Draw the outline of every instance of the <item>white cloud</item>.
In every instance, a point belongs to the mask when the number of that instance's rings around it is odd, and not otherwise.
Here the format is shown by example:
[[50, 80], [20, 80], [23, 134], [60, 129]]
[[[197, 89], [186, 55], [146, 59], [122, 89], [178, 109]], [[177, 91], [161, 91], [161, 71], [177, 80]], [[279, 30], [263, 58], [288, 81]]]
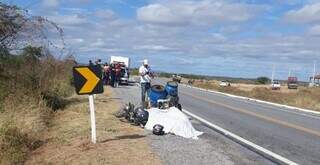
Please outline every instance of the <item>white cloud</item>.
[[[283, 67], [289, 65], [306, 68], [303, 64], [307, 64], [317, 58], [320, 51], [320, 47], [316, 44], [320, 42], [320, 37], [310, 37], [310, 35], [320, 34], [320, 26], [314, 26], [307, 31], [309, 35], [294, 33], [289, 35], [280, 32], [268, 26], [269, 31], [265, 33], [260, 33], [256, 31], [257, 23], [244, 24], [249, 20], [255, 17], [258, 12], [264, 8], [263, 6], [240, 4], [233, 1], [210, 1], [206, 0], [202, 1], [183, 1], [172, 0], [168, 1], [152, 1], [158, 3], [153, 3], [137, 9], [137, 19], [123, 18], [112, 10], [106, 9], [92, 10], [86, 9], [86, 12], [76, 8], [70, 8], [65, 10], [59, 14], [53, 12], [49, 18], [63, 27], [66, 35], [66, 41], [73, 50], [82, 63], [95, 56], [100, 56], [107, 60], [108, 55], [119, 54], [132, 57], [134, 61], [145, 58], [149, 58], [154, 64], [159, 66], [160, 68], [170, 66], [161, 63], [171, 62], [177, 59], [181, 59], [174, 62], [189, 64], [193, 64], [192, 68], [208, 68], [218, 65], [222, 65], [222, 70], [230, 68], [238, 70], [231, 73], [246, 72], [254, 76], [261, 73], [261, 67], [266, 68], [270, 64], [277, 63]], [[181, 71], [188, 72], [190, 68], [184, 68], [185, 65], [179, 65]], [[286, 28], [286, 25], [281, 24], [281, 28]], [[213, 73], [216, 69], [211, 69]]]
[[83, 15], [79, 14], [72, 14], [70, 15], [54, 15], [48, 16], [48, 18], [56, 23], [58, 23], [58, 24], [63, 26], [74, 25], [78, 25], [83, 24], [88, 22], [87, 18]]
[[106, 20], [115, 20], [117, 18], [115, 13], [111, 10], [105, 9], [107, 10], [99, 10], [95, 11], [95, 16], [99, 18], [102, 18]]
[[68, 39], [65, 39], [67, 43], [74, 45], [75, 45], [79, 44], [84, 43], [84, 39], [82, 38], [75, 38], [71, 36], [70, 35]]
[[90, 47], [96, 47], [94, 48], [106, 46], [106, 44], [103, 39], [99, 38], [94, 42], [90, 43]]
[[319, 18], [320, 12], [320, 2], [316, 3], [307, 4], [301, 8], [296, 10], [292, 10], [287, 12], [284, 17], [284, 20], [291, 23], [311, 23], [320, 22], [320, 16]]
[[173, 49], [163, 45], [137, 45], [139, 46], [134, 46], [133, 49], [138, 50], [144, 50], [159, 51], [164, 51], [173, 50]]
[[315, 36], [320, 36], [320, 25], [314, 25], [316, 26], [312, 26], [308, 31], [308, 34]]
[[46, 8], [55, 8], [59, 6], [60, 4], [59, 0], [43, 0], [42, 2], [42, 6]]
[[151, 23], [160, 24], [166, 24], [183, 25], [188, 23], [188, 20], [182, 15], [178, 15], [178, 13], [170, 8], [160, 4], [152, 4], [138, 9], [137, 12], [137, 16], [140, 21]]
[[137, 19], [143, 22], [148, 23], [170, 25], [185, 25], [189, 24], [196, 25], [209, 25], [217, 23], [242, 22], [247, 21], [252, 18], [260, 11], [265, 8], [263, 6], [243, 4], [241, 3], [229, 3], [226, 1], [216, 1], [204, 0], [202, 1], [167, 1], [164, 3], [159, 3], [151, 4], [142, 7], [137, 10]]
[[78, 3], [85, 4], [91, 2], [93, 0], [69, 0], [74, 3]]
[[[139, 23], [132, 20], [127, 21], [118, 17], [112, 10], [106, 10], [102, 11], [97, 11], [90, 15], [71, 14], [63, 15], [54, 15], [49, 18], [58, 23], [65, 29], [65, 34], [69, 34], [67, 42], [77, 51], [88, 54], [92, 53], [96, 54], [110, 52], [122, 54], [136, 54], [145, 55], [150, 54], [155, 55], [159, 55], [164, 53], [168, 55], [179, 56], [183, 58], [204, 57], [209, 57], [234, 58], [239, 60], [239, 58], [260, 59], [266, 62], [274, 60], [276, 57], [280, 61], [283, 59], [294, 61], [308, 60], [313, 57], [320, 48], [315, 43], [319, 43], [317, 39], [313, 40], [309, 39], [305, 36], [292, 36], [278, 35], [270, 36], [266, 35], [259, 38], [233, 38], [234, 33], [230, 34], [224, 34], [220, 31], [210, 32], [205, 28], [195, 28], [191, 27], [187, 28], [178, 26], [159, 26], [156, 24], [149, 24]], [[238, 25], [235, 29], [232, 25], [229, 30], [222, 29], [222, 31], [226, 31], [230, 32], [237, 31]], [[314, 27], [311, 31], [315, 32], [318, 28]], [[113, 21], [105, 21], [107, 17]], [[107, 13], [105, 18], [103, 13]]]
[[62, 6], [62, 4], [67, 3], [71, 3], [74, 7], [74, 5], [83, 4], [87, 4], [91, 2], [93, 0], [42, 0], [41, 5], [43, 7], [46, 9], [56, 9], [60, 6]]
[[281, 5], [282, 4], [294, 5], [302, 3], [303, 0], [275, 0], [275, 2]]

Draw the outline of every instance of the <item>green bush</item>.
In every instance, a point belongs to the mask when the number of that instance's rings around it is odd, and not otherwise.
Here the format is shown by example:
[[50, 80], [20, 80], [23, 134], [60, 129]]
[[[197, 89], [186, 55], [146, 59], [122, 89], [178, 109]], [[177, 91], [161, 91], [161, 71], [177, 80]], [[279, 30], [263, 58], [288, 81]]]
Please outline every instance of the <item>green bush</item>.
[[130, 75], [135, 75], [135, 76], [139, 75], [139, 69], [137, 68], [132, 68], [130, 71]]
[[45, 91], [47, 92], [42, 92], [43, 99], [46, 103], [47, 106], [51, 108], [51, 109], [55, 111], [60, 109], [64, 109], [66, 105], [66, 102], [61, 96], [54, 92], [50, 91]]
[[270, 80], [268, 77], [267, 77], [258, 77], [256, 80], [257, 83], [260, 84], [266, 84], [271, 81]]

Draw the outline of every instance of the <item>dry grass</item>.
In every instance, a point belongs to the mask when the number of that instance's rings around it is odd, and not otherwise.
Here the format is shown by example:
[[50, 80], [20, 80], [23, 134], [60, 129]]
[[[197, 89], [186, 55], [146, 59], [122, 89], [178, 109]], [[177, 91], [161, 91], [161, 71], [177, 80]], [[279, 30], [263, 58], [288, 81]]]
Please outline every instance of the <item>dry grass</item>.
[[32, 52], [25, 52], [25, 54], [18, 56], [10, 55], [5, 60], [1, 61], [5, 70], [0, 70], [0, 153], [0, 164], [133, 164], [142, 164], [136, 159], [143, 160], [147, 164], [155, 163], [159, 165], [158, 160], [150, 151], [143, 135], [139, 128], [122, 123], [110, 114], [117, 110], [118, 106], [115, 101], [110, 98], [110, 93], [100, 94], [96, 100], [97, 131], [99, 144], [93, 145], [89, 142], [90, 136], [88, 105], [88, 98], [85, 96], [74, 96], [67, 98], [75, 92], [72, 86], [72, 67], [76, 62], [72, 59], [58, 60], [49, 55], [39, 58], [34, 58]]
[[228, 93], [247, 97], [254, 98], [267, 101], [283, 104], [304, 108], [320, 111], [320, 88], [315, 88], [301, 87], [297, 90], [292, 90], [288, 89], [284, 84], [280, 90], [271, 90], [269, 85], [242, 84], [231, 84], [231, 87], [219, 87], [219, 81], [213, 80], [209, 81], [195, 81], [193, 85], [201, 88], [213, 90]]
[[146, 140], [143, 130], [135, 126], [120, 121], [112, 115], [119, 109], [119, 103], [111, 98], [110, 89], [106, 88], [104, 95], [97, 95], [95, 102], [97, 133], [98, 143], [94, 145], [90, 141], [90, 115], [88, 111], [88, 100], [87, 96], [74, 96], [68, 99], [71, 103], [64, 110], [56, 113], [54, 119], [46, 137], [47, 143], [33, 152], [31, 157], [25, 164], [160, 164], [159, 159], [151, 152]]
[[38, 103], [36, 98], [21, 94], [11, 95], [7, 96], [4, 104], [5, 106], [5, 112], [2, 112], [0, 116], [0, 164], [23, 164], [25, 160], [29, 155], [30, 152], [38, 147], [45, 142], [42, 139], [43, 134], [47, 131], [48, 125], [49, 124], [53, 114], [50, 108], [46, 107], [42, 101]]
[[0, 130], [0, 138], [1, 146], [0, 151], [1, 149], [0, 156], [1, 160], [0, 163], [3, 164], [22, 164], [27, 156], [28, 156], [28, 152], [40, 146], [42, 143], [41, 141], [37, 140], [37, 138], [31, 136], [26, 133], [21, 132], [21, 131], [15, 124], [11, 122], [6, 122], [8, 123], [2, 123]]
[[[0, 63], [3, 62], [3, 66], [7, 69], [0, 71], [0, 130], [2, 130], [0, 138], [0, 164], [23, 164], [25, 160], [29, 157], [31, 152], [46, 142], [44, 136], [48, 131], [55, 112], [52, 110], [57, 110], [63, 108], [62, 98], [74, 92], [70, 82], [71, 73], [74, 62], [73, 60], [56, 60], [51, 56], [47, 56], [40, 59], [35, 59], [31, 64], [26, 56], [19, 56], [9, 55], [8, 58], [1, 59]], [[49, 94], [54, 97], [43, 97], [44, 94]], [[54, 102], [55, 107], [50, 103]]]

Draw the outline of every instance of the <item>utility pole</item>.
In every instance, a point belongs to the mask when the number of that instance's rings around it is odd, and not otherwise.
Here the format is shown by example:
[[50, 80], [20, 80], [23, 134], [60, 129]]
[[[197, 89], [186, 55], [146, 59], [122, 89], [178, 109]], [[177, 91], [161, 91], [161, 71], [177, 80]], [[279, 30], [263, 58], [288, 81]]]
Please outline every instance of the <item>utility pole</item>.
[[291, 77], [291, 69], [289, 69], [288, 76], [289, 77]]
[[314, 61], [314, 66], [313, 73], [312, 82], [312, 86], [316, 85], [315, 84], [315, 80], [316, 70], [316, 61]]
[[273, 83], [274, 79], [275, 65], [273, 64], [272, 74], [271, 79], [271, 85]]

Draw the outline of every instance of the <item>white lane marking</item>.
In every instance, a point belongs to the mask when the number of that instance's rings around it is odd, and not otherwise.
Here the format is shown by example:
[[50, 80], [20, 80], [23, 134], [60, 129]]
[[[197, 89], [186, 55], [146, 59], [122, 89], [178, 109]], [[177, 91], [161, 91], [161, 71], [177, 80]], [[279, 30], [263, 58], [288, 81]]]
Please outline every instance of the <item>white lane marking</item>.
[[[277, 109], [275, 110], [276, 107], [273, 105], [266, 104], [257, 102], [253, 102], [252, 100], [243, 99], [244, 104], [245, 103], [257, 106], [260, 106], [264, 108], [270, 108], [270, 110], [275, 111], [281, 111], [291, 113], [298, 115], [299, 115], [312, 118], [315, 119], [320, 120], [320, 116], [317, 116], [309, 114], [298, 112], [297, 112], [293, 110], [287, 110], [282, 108], [284, 107], [279, 107], [282, 109]], [[242, 100], [241, 100], [231, 97], [232, 98], [236, 101], [237, 101], [241, 102]], [[226, 98], [230, 97], [225, 95], [224, 95], [220, 95]], [[218, 93], [215, 93], [211, 92], [214, 94], [219, 95]]]
[[281, 164], [294, 165], [298, 165], [298, 164], [282, 156], [277, 154], [258, 145], [239, 136], [214, 124], [184, 109], [183, 108], [183, 112], [192, 117], [204, 123], [217, 131], [222, 133], [226, 136], [244, 145], [269, 158], [276, 162]]
[[[206, 124], [217, 131], [222, 133], [226, 136], [244, 145], [269, 158], [278, 163], [283, 164], [294, 165], [298, 165], [298, 164], [286, 158], [271, 151], [264, 148], [237, 135], [214, 124], [184, 109], [183, 108], [183, 112], [196, 119]], [[202, 88], [201, 90], [203, 90]]]
[[[292, 113], [294, 114], [312, 118], [315, 119], [320, 120], [320, 116], [315, 116], [311, 114], [308, 114], [296, 112], [291, 110], [286, 110], [282, 108], [285, 108], [307, 112], [307, 113], [320, 114], [320, 112], [315, 111], [311, 110], [304, 109], [296, 107], [289, 106], [275, 103], [265, 101], [254, 99], [241, 96], [238, 96], [220, 92], [209, 90], [191, 86], [184, 84], [180, 84], [180, 85], [191, 88], [191, 89], [195, 89], [206, 92], [217, 94], [219, 94], [225, 97], [237, 98], [242, 99], [247, 103], [252, 105], [263, 106], [266, 108], [271, 108], [269, 109], [274, 110], [275, 107], [270, 107], [272, 106], [276, 106], [281, 108], [282, 109], [277, 109], [277, 111], [279, 110], [285, 112]], [[158, 83], [162, 84], [164, 84], [158, 81], [157, 81]], [[258, 104], [256, 103], [260, 103], [260, 105]], [[237, 99], [236, 101], [238, 101]], [[301, 109], [303, 110], [300, 110]]]
[[[312, 115], [299, 112], [296, 112], [291, 110], [281, 109], [277, 109], [276, 111], [278, 110], [286, 112], [291, 113], [298, 115], [302, 115], [303, 116], [312, 118], [320, 120], [320, 116], [316, 116]], [[266, 108], [269, 108], [273, 110], [275, 107], [270, 106], [272, 105], [264, 104], [261, 103], [259, 104], [253, 102], [247, 101], [245, 102], [252, 105], [258, 105], [262, 106]]]
[[[203, 91], [217, 94], [221, 94], [222, 95], [231, 97], [236, 98], [252, 101], [256, 101], [255, 102], [267, 104], [279, 107], [284, 108], [296, 110], [313, 114], [315, 114], [319, 115], [320, 113], [320, 112], [312, 110], [300, 108], [286, 105], [274, 103], [266, 101], [256, 99], [240, 96], [224, 93], [216, 91], [208, 90], [196, 87], [188, 86], [190, 85], [180, 84], [183, 86], [188, 87], [193, 89], [197, 89]], [[288, 112], [295, 113], [291, 111], [290, 111], [285, 111]], [[297, 113], [296, 111], [296, 114], [300, 114], [301, 113]]]

